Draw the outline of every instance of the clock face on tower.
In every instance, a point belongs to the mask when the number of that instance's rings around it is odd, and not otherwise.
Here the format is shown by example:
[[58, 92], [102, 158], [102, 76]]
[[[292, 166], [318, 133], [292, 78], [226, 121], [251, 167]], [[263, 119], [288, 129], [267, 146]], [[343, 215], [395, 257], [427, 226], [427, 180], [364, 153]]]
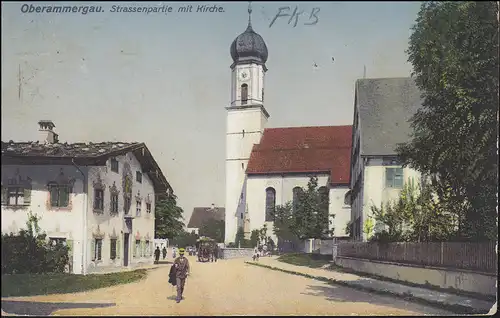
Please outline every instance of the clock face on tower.
[[240, 74], [240, 80], [244, 81], [247, 80], [248, 80], [249, 76], [248, 72], [246, 71], [242, 71]]

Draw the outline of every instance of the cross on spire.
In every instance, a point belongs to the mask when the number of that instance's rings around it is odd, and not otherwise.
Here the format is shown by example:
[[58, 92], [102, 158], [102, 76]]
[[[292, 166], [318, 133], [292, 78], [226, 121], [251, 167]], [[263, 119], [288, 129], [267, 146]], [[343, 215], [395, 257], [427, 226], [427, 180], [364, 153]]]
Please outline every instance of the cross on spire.
[[251, 1], [249, 1], [248, 8], [248, 12], [249, 16], [248, 21], [248, 25], [247, 29], [252, 29], [251, 20], [252, 9], [251, 5]]

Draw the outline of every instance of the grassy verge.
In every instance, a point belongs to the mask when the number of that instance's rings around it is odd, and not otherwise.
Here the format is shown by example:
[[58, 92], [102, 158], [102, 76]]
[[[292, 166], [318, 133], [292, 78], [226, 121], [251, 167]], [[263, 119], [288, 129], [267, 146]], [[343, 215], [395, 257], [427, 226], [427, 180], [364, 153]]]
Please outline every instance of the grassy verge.
[[450, 311], [459, 314], [484, 314], [489, 311], [479, 311], [471, 307], [458, 304], [449, 304], [437, 301], [434, 301], [422, 298], [416, 297], [410, 293], [399, 294], [386, 290], [375, 289], [371, 287], [350, 283], [350, 282], [332, 279], [321, 276], [316, 276], [298, 272], [283, 269], [267, 265], [255, 263], [256, 262], [245, 262], [245, 263], [256, 266], [267, 268], [273, 270], [317, 280], [325, 282], [332, 285], [339, 285], [376, 294], [384, 295], [388, 295], [410, 301], [423, 304]]
[[147, 271], [145, 268], [133, 271], [112, 273], [106, 274], [93, 274], [85, 276], [81, 275], [57, 273], [45, 274], [22, 274], [2, 275], [1, 292], [1, 297], [12, 297], [54, 294], [74, 293], [107, 287], [120, 284], [130, 283], [142, 279], [146, 276]]
[[320, 268], [326, 265], [330, 264], [332, 256], [328, 255], [313, 254], [297, 253], [292, 254], [285, 254], [278, 257], [278, 261], [298, 266], [304, 266], [312, 268]]

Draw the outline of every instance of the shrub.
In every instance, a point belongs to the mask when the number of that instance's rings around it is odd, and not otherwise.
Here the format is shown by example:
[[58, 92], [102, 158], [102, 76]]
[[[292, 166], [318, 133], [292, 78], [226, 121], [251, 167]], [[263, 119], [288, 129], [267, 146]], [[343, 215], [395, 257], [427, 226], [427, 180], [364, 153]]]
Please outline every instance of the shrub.
[[40, 232], [38, 225], [38, 218], [29, 213], [29, 218], [27, 224], [27, 230], [21, 230], [17, 235], [11, 234], [13, 233], [1, 235], [2, 259], [2, 274], [47, 273], [56, 272], [63, 273], [69, 262], [69, 255], [68, 257], [69, 248], [61, 243], [53, 245], [46, 241], [46, 235]]

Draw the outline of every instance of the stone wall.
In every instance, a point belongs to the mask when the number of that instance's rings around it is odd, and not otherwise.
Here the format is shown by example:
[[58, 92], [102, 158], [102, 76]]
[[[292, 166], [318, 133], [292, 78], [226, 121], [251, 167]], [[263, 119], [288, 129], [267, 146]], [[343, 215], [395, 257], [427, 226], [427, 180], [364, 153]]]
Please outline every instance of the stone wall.
[[246, 258], [251, 258], [253, 255], [253, 248], [223, 248], [221, 257], [223, 259]]
[[362, 272], [408, 282], [424, 286], [431, 285], [445, 289], [450, 288], [458, 290], [492, 296], [496, 295], [497, 290], [496, 285], [498, 275], [485, 273], [477, 273], [468, 271], [431, 267], [427, 267], [389, 262], [384, 262], [346, 257], [336, 256], [334, 259], [335, 264], [358, 272]]

